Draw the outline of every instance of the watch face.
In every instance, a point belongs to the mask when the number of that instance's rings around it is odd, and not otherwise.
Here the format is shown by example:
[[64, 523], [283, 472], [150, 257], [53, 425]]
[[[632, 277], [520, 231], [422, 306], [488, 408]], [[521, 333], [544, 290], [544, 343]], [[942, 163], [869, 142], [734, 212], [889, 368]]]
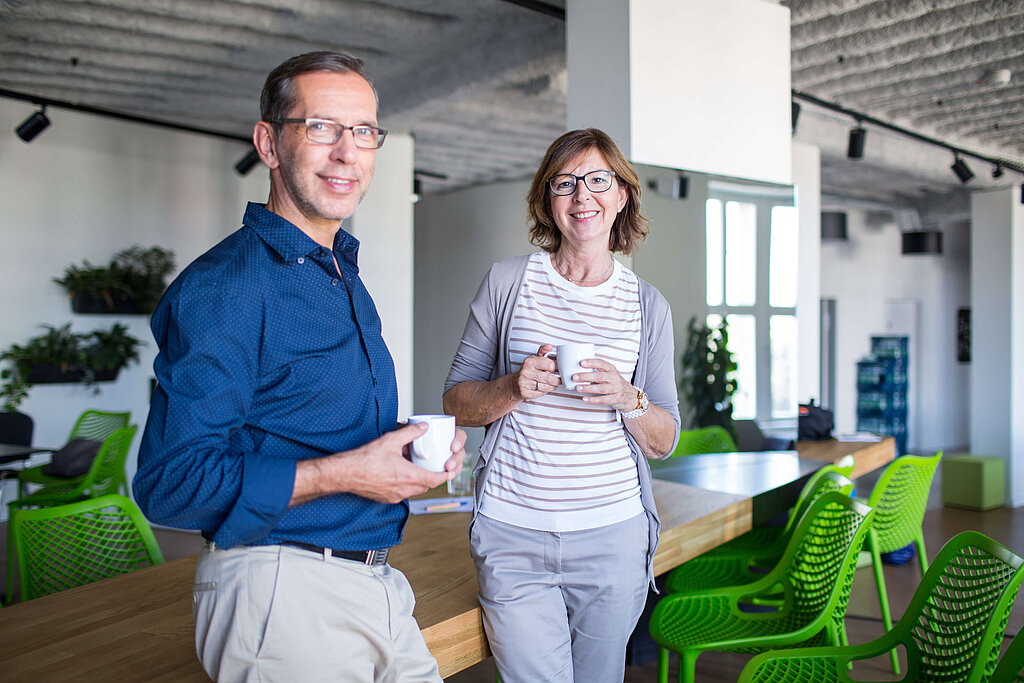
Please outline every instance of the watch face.
[[649, 400], [647, 395], [645, 392], [641, 392], [639, 399], [640, 409], [647, 410], [649, 404]]

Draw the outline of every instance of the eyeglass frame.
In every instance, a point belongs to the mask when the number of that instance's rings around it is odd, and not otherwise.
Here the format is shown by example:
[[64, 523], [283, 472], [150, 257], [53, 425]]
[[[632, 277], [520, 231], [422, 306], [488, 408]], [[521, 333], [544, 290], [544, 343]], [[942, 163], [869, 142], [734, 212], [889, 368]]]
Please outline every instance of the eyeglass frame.
[[[590, 186], [587, 177], [596, 173], [608, 173], [613, 179], [618, 176], [614, 171], [603, 169], [597, 169], [579, 176], [569, 173], [559, 173], [551, 176], [546, 183], [553, 196], [571, 196], [576, 190], [580, 181], [582, 181], [587, 189], [593, 193], [601, 193], [606, 192], [612, 188], [613, 184], [611, 182], [607, 188], [596, 190]], [[555, 179], [562, 177], [570, 177], [574, 179], [573, 186], [569, 192], [561, 193], [556, 192], [552, 184]]]
[[[357, 148], [368, 150], [380, 149], [384, 143], [388, 130], [368, 124], [358, 124], [351, 127], [332, 120], [314, 117], [306, 118], [286, 118], [270, 120], [269, 123], [284, 124], [303, 124], [307, 141], [313, 144], [333, 145], [338, 143], [346, 130], [353, 130], [353, 138]], [[313, 140], [309, 137], [309, 122], [317, 122], [330, 124], [337, 127], [338, 131], [337, 136], [333, 142], [321, 142]], [[360, 146], [354, 132], [356, 128], [366, 128], [376, 130], [379, 137], [376, 147], [366, 147]]]

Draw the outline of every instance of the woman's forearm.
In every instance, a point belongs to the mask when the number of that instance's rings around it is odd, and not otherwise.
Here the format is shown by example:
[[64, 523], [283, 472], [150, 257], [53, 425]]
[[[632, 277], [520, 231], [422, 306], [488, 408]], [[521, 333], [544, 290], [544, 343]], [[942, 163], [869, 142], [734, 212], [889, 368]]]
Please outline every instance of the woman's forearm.
[[675, 423], [671, 414], [659, 406], [651, 404], [646, 413], [638, 418], [623, 418], [623, 422], [626, 428], [637, 442], [645, 456], [649, 458], [660, 459], [668, 455], [672, 448], [675, 434]]
[[458, 425], [466, 427], [479, 427], [488, 425], [513, 410], [522, 400], [517, 391], [515, 374], [509, 374], [490, 381], [464, 381], [450, 388], [443, 396], [443, 407], [446, 414], [455, 416]]

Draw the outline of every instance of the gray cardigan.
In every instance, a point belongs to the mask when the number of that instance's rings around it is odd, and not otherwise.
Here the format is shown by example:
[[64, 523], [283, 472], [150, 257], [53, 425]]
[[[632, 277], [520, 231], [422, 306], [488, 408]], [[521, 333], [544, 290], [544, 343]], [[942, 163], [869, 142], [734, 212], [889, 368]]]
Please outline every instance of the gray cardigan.
[[[463, 381], [490, 381], [510, 373], [508, 350], [509, 330], [515, 305], [530, 256], [524, 255], [494, 264], [485, 277], [472, 303], [464, 332], [445, 385], [445, 392]], [[678, 440], [680, 421], [674, 373], [674, 339], [670, 307], [664, 297], [651, 285], [640, 278], [641, 332], [639, 355], [632, 383], [647, 392], [650, 402], [668, 411], [674, 419], [676, 431], [674, 441]], [[650, 467], [638, 444], [629, 432], [624, 430], [637, 468], [641, 490], [641, 501], [649, 520], [649, 547], [647, 557], [648, 578], [653, 587], [653, 557], [657, 548], [660, 525], [653, 494]], [[506, 415], [487, 426], [474, 474], [477, 511], [491, 465], [491, 456]]]

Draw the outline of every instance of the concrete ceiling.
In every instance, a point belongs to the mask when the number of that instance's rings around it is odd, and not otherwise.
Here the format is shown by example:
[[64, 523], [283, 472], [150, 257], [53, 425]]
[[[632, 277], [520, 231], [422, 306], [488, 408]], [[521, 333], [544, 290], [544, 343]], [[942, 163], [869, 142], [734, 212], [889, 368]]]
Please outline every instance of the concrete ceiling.
[[[248, 138], [258, 113], [258, 93], [267, 72], [286, 57], [312, 49], [341, 48], [365, 59], [380, 94], [382, 126], [415, 135], [415, 164], [425, 193], [531, 176], [547, 144], [564, 130], [566, 82], [564, 20], [556, 16], [564, 1], [540, 3], [556, 9], [550, 14], [499, 0], [0, 0], [0, 89]], [[1024, 0], [782, 0], [791, 11], [792, 87], [799, 91], [956, 146], [1019, 165], [1024, 158]], [[845, 159], [850, 117], [803, 102], [795, 138], [822, 148], [824, 193], [879, 202], [920, 203], [934, 196], [1018, 184], [1024, 177], [1011, 171], [994, 180], [990, 164], [967, 159], [977, 177], [963, 187], [950, 170], [951, 152], [869, 126], [864, 160]], [[1004, 86], [985, 78], [994, 69], [1009, 69], [1012, 77]]]

